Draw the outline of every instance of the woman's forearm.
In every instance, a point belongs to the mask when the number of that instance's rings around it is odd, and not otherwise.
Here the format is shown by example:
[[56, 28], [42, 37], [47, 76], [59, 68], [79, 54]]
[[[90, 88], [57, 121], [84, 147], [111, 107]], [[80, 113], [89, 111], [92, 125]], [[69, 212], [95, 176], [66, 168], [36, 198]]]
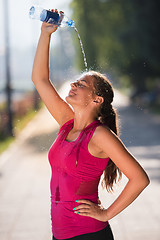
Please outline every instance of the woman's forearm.
[[145, 181], [143, 179], [143, 181], [132, 179], [131, 181], [130, 179], [121, 193], [115, 201], [105, 210], [106, 212], [107, 221], [111, 219], [122, 211], [134, 201], [145, 188], [146, 188], [149, 183], [149, 179]]
[[47, 34], [49, 33], [42, 32], [40, 36], [36, 52], [33, 65], [32, 76], [32, 81], [34, 82], [38, 80], [38, 81], [42, 80], [49, 79], [49, 53], [50, 39], [51, 35]]

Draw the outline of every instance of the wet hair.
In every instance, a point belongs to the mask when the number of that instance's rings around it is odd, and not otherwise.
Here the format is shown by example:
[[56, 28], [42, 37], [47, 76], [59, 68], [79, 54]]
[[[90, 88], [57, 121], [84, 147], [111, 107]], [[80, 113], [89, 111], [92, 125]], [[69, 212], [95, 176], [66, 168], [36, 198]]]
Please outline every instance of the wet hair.
[[[110, 82], [106, 76], [105, 75], [98, 72], [92, 71], [90, 71], [85, 74], [93, 77], [93, 83], [95, 90], [95, 94], [99, 96], [103, 97], [104, 100], [100, 107], [97, 118], [100, 122], [108, 126], [118, 137], [119, 133], [118, 120], [118, 116], [115, 108], [113, 108], [112, 103], [114, 96], [114, 94], [112, 86]], [[122, 173], [120, 170], [114, 163], [110, 158], [109, 161], [104, 171], [104, 177], [102, 182], [102, 186], [106, 188], [108, 192], [113, 192], [113, 184], [116, 183], [118, 178], [118, 182], [122, 177]]]

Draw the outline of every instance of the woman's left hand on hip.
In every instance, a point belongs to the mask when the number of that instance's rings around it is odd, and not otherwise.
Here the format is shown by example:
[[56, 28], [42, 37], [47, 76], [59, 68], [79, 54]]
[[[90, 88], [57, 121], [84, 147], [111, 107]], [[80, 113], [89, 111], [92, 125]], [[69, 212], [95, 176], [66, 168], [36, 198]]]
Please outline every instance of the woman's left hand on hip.
[[96, 204], [88, 200], [82, 199], [76, 201], [79, 203], [83, 203], [79, 205], [73, 209], [74, 211], [74, 213], [84, 216], [86, 216], [94, 218], [100, 221], [105, 222], [107, 221], [107, 210], [102, 207], [100, 200], [99, 201], [98, 200], [99, 204]]

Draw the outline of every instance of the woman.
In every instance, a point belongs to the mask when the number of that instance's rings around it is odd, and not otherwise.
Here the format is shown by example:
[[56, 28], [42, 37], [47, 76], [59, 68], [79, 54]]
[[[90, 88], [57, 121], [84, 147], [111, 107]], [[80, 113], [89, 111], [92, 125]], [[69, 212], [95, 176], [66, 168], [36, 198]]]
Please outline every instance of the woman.
[[[113, 95], [113, 90], [111, 84], [105, 76], [99, 73], [91, 71], [85, 73], [75, 82], [71, 84], [71, 89], [65, 101], [63, 101], [52, 84], [49, 79], [49, 49], [51, 34], [57, 30], [57, 26], [46, 23], [42, 23], [41, 33], [34, 61], [32, 75], [32, 80], [36, 87], [41, 97], [51, 114], [58, 123], [60, 127], [57, 138], [51, 147], [48, 154], [49, 160], [52, 170], [52, 175], [50, 184], [51, 192], [51, 209], [52, 231], [54, 240], [58, 239], [101, 240], [109, 240], [114, 239], [110, 225], [108, 221], [118, 214], [131, 204], [146, 187], [149, 183], [149, 179], [146, 173], [134, 157], [128, 151], [118, 136], [118, 130], [115, 111], [112, 107]], [[100, 178], [104, 171], [104, 183], [108, 191], [113, 190], [113, 184], [116, 180], [119, 172], [119, 178], [120, 180], [122, 171], [129, 180], [124, 189], [116, 200], [105, 210], [98, 199], [98, 186]]]

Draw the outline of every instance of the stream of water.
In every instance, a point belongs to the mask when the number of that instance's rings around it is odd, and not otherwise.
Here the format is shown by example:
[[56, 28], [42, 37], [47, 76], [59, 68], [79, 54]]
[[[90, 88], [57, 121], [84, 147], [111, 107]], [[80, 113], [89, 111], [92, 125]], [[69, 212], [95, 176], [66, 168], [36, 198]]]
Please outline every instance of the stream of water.
[[86, 71], [88, 71], [87, 61], [86, 58], [83, 46], [79, 33], [76, 27], [74, 25], [74, 28], [78, 36], [78, 37], [80, 44], [83, 56], [85, 68]]

